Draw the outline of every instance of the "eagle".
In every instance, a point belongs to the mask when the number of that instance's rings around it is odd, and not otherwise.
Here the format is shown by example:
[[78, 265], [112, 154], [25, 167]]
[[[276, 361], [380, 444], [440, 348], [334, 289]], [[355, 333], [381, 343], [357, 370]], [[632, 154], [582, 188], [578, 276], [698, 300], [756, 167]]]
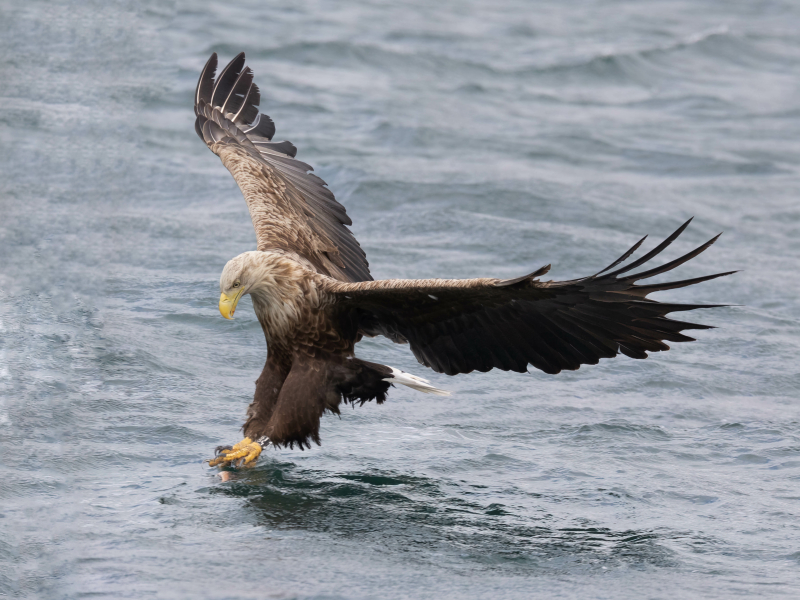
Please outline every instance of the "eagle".
[[685, 287], [732, 273], [723, 273], [664, 283], [637, 284], [681, 265], [707, 249], [719, 235], [677, 259], [633, 273], [663, 251], [688, 227], [691, 218], [660, 244], [636, 260], [627, 261], [646, 239], [646, 235], [614, 262], [594, 275], [567, 281], [542, 281], [550, 265], [516, 278], [373, 280], [365, 253], [348, 227], [353, 223], [324, 181], [312, 173], [312, 167], [296, 159], [296, 147], [288, 141], [273, 141], [275, 126], [271, 118], [259, 112], [260, 91], [242, 52], [217, 74], [218, 58], [214, 52], [201, 72], [195, 94], [196, 133], [230, 172], [244, 195], [256, 234], [257, 247], [228, 261], [221, 274], [219, 310], [224, 318], [231, 319], [242, 297], [249, 294], [267, 343], [267, 357], [243, 426], [244, 439], [235, 445], [218, 447], [210, 466], [251, 466], [267, 445], [303, 449], [319, 443], [320, 418], [327, 411], [338, 415], [341, 403], [385, 402], [389, 388], [397, 383], [428, 394], [449, 395], [418, 376], [355, 357], [355, 345], [364, 337], [384, 336], [409, 348], [419, 362], [435, 371], [449, 375], [496, 369], [525, 373], [530, 365], [551, 375], [622, 354], [635, 359], [645, 359], [649, 352], [668, 351], [667, 342], [694, 341], [682, 331], [712, 327], [668, 318], [669, 313], [721, 306], [656, 302], [647, 296], [654, 292]]

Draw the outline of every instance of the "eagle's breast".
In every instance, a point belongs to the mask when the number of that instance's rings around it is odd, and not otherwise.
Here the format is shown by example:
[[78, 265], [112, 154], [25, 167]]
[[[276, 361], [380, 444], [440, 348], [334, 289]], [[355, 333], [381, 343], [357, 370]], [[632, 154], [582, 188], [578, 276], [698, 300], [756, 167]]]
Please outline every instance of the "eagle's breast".
[[280, 346], [294, 353], [299, 351], [313, 356], [319, 353], [352, 349], [355, 340], [344, 339], [328, 309], [329, 299], [318, 283], [318, 274], [299, 261], [292, 258], [282, 251], [256, 252], [258, 258], [252, 272], [255, 281], [250, 290], [255, 312], [265, 334], [268, 344]]

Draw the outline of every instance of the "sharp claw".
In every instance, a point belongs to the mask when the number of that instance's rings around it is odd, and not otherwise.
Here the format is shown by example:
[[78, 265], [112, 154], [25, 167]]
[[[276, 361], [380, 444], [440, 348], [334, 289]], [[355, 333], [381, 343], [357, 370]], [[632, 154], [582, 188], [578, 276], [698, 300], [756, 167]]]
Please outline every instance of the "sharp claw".
[[224, 457], [218, 457], [216, 458], [207, 460], [208, 465], [211, 467], [217, 466], [226, 462], [226, 458]]
[[207, 461], [210, 466], [218, 466], [226, 463], [233, 467], [249, 466], [255, 463], [262, 451], [262, 447], [259, 443], [253, 442], [250, 438], [246, 438], [233, 446], [221, 446], [217, 447], [215, 452], [216, 458]]

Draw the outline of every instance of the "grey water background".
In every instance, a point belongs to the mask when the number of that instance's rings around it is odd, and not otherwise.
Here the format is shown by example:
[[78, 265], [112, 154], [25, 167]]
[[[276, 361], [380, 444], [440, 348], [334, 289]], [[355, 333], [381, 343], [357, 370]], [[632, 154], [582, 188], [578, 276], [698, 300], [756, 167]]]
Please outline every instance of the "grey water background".
[[[788, 1], [661, 1], [327, 2], [55, 3], [34, 1], [0, 3], [0, 482], [0, 593], [12, 598], [646, 598], [798, 597], [800, 593], [800, 299], [800, 4]], [[672, 258], [724, 230], [716, 245], [678, 271], [681, 278], [741, 268], [735, 276], [660, 295], [661, 299], [735, 304], [691, 317], [719, 327], [642, 362], [622, 357], [556, 376], [496, 372], [447, 378], [418, 366], [407, 348], [378, 339], [360, 343], [358, 355], [424, 376], [455, 393], [447, 399], [396, 388], [384, 406], [369, 405], [323, 420], [323, 446], [307, 451], [267, 450], [255, 469], [234, 472], [226, 483], [203, 463], [217, 444], [235, 442], [265, 354], [264, 339], [247, 300], [230, 323], [217, 313], [218, 276], [226, 260], [255, 245], [246, 206], [231, 176], [193, 133], [192, 94], [199, 71], [213, 50], [225, 61], [244, 49], [279, 139], [290, 139], [347, 208], [376, 278], [515, 276], [552, 262], [554, 279], [588, 275], [602, 268], [646, 232], [653, 246], [692, 214], [696, 220], [663, 259]]]

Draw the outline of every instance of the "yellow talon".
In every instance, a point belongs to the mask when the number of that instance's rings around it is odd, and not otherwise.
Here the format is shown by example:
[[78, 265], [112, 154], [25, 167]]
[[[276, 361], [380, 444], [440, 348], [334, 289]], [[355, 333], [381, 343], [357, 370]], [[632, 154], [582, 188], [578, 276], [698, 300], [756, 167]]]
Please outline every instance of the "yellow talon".
[[221, 455], [208, 461], [209, 466], [216, 466], [227, 463], [231, 466], [237, 466], [235, 463], [239, 461], [238, 466], [247, 466], [255, 462], [261, 453], [263, 448], [259, 443], [253, 442], [250, 438], [246, 438], [235, 445], [230, 449], [222, 450]]

